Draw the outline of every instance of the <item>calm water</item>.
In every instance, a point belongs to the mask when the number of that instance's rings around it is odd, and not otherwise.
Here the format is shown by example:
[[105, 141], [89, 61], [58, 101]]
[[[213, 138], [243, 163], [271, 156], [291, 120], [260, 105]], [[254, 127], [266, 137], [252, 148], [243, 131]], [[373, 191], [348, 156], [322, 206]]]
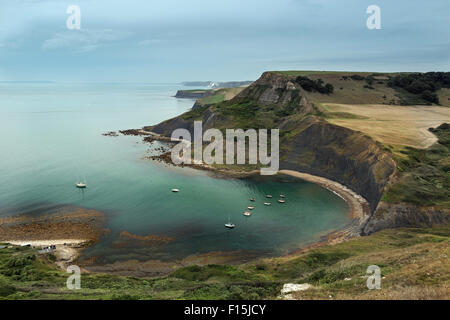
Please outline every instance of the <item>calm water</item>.
[[[182, 100], [171, 97], [181, 86], [166, 84], [0, 84], [0, 216], [34, 211], [44, 212], [58, 206], [73, 205], [96, 209], [107, 214], [107, 226], [112, 232], [95, 246], [86, 251], [85, 255], [100, 255], [106, 263], [126, 259], [168, 259], [181, 258], [191, 254], [213, 251], [247, 250], [267, 254], [282, 254], [317, 239], [326, 232], [340, 227], [349, 222], [346, 203], [332, 193], [313, 184], [288, 178], [242, 180], [214, 178], [204, 172], [188, 169], [172, 168], [144, 159], [151, 147], [135, 137], [105, 137], [100, 134], [108, 131], [139, 127], [156, 123], [184, 112], [192, 106], [193, 100]], [[139, 235], [157, 235], [170, 237], [175, 240], [167, 245], [124, 248], [114, 246], [122, 230]], [[254, 214], [247, 219], [242, 214], [251, 196], [256, 198]], [[75, 182], [85, 175], [89, 188], [83, 192], [74, 187]], [[231, 230], [224, 229], [229, 213], [237, 228]], [[271, 207], [263, 206], [266, 193], [274, 194]], [[278, 193], [285, 193], [287, 202], [283, 205], [275, 202]], [[170, 188], [178, 188], [182, 191], [177, 194], [170, 192]]]

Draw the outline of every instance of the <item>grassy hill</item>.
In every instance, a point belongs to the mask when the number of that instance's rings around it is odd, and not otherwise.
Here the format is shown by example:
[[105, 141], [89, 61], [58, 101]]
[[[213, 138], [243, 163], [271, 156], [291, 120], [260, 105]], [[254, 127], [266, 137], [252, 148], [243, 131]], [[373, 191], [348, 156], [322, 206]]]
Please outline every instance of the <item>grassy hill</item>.
[[199, 106], [211, 105], [217, 103], [229, 100], [233, 98], [245, 88], [246, 87], [234, 87], [232, 88], [223, 88], [214, 90], [213, 94], [207, 97], [201, 98], [196, 101], [196, 104]]
[[[334, 89], [333, 93], [329, 95], [322, 95], [315, 92], [310, 92], [309, 97], [313, 102], [320, 103], [365, 104], [383, 104], [406, 105], [425, 105], [438, 104], [444, 106], [450, 106], [450, 86], [449, 73], [432, 73], [381, 73], [359, 72], [321, 71], [276, 71], [272, 73], [290, 77], [294, 79], [298, 77], [307, 77], [312, 80], [321, 80], [332, 85]], [[437, 102], [432, 99], [427, 100], [434, 92], [438, 98]]]
[[[208, 97], [213, 104], [200, 103], [192, 110], [148, 129], [168, 137], [175, 128], [192, 129], [193, 120], [203, 120], [203, 129], [214, 128], [224, 130], [228, 128], [280, 128], [280, 146], [281, 168], [297, 170], [324, 176], [348, 186], [369, 200], [373, 211], [387, 189], [398, 190], [400, 185], [390, 187], [394, 180], [402, 180], [414, 168], [401, 166], [403, 159], [422, 152], [415, 149], [431, 148], [437, 141], [436, 133], [428, 130], [450, 121], [450, 110], [448, 100], [440, 99], [441, 105], [427, 101], [422, 93], [431, 91], [442, 96], [442, 92], [450, 90], [449, 73], [385, 73], [306, 71], [280, 71], [265, 73], [251, 85], [239, 92], [231, 99], [224, 101], [221, 95]], [[392, 196], [392, 191], [386, 200], [426, 204], [435, 203], [409, 197]], [[435, 190], [447, 184], [443, 174], [434, 188], [428, 190]], [[231, 166], [230, 170], [253, 170], [255, 166]], [[438, 203], [448, 203], [446, 192]], [[444, 160], [439, 161], [446, 164], [446, 150], [442, 152]], [[429, 181], [421, 174], [422, 182]], [[428, 155], [436, 151], [422, 151]], [[433, 162], [434, 167], [439, 166], [438, 162]], [[409, 102], [415, 105], [403, 105]]]
[[[51, 254], [38, 255], [34, 248], [13, 246], [0, 249], [0, 299], [258, 299], [277, 299], [284, 283], [308, 283], [312, 285], [311, 289], [293, 294], [291, 298], [302, 299], [449, 299], [448, 287], [450, 283], [448, 255], [449, 255], [450, 228], [446, 227], [428, 229], [402, 229], [382, 231], [370, 236], [355, 239], [335, 245], [329, 245], [286, 257], [260, 260], [252, 263], [238, 266], [219, 265], [193, 266], [178, 269], [168, 276], [150, 279], [126, 277], [103, 274], [81, 274], [81, 290], [70, 290], [65, 287], [68, 274], [56, 268], [52, 262], [54, 258]], [[369, 265], [377, 265], [381, 268], [382, 282], [382, 290], [368, 290], [366, 286], [366, 270]]]

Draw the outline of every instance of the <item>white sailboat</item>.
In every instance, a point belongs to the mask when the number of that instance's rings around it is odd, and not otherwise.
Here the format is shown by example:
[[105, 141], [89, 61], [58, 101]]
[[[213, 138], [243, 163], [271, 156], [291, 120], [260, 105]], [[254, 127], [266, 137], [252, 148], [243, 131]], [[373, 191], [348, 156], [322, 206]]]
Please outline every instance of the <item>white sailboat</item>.
[[231, 229], [235, 227], [235, 224], [231, 223], [230, 219], [230, 215], [228, 216], [229, 220], [228, 218], [228, 223], [225, 224], [225, 227]]
[[76, 183], [76, 187], [82, 189], [83, 189], [87, 187], [86, 179], [84, 179], [84, 182], [80, 181]]

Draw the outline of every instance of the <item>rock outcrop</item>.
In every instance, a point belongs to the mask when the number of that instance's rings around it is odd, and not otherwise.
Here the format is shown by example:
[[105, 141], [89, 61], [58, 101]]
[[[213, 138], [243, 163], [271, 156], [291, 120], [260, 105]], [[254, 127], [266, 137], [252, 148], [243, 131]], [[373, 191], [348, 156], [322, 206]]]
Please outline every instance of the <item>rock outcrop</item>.
[[370, 138], [361, 133], [320, 120], [314, 117], [303, 120], [300, 124], [304, 129], [281, 141], [282, 147], [280, 155], [280, 168], [299, 171], [321, 176], [338, 182], [350, 188], [362, 196], [369, 202], [371, 211], [374, 211], [396, 169], [396, 165], [391, 156], [387, 153]]
[[212, 90], [178, 90], [175, 96], [177, 98], [197, 99], [206, 97], [211, 95], [215, 92]]
[[280, 75], [270, 72], [264, 72], [260, 78], [237, 95], [233, 100], [237, 102], [241, 100], [248, 99], [255, 101], [259, 104], [264, 105], [282, 106], [287, 105], [293, 105], [298, 108], [298, 111], [302, 114], [310, 113], [314, 111], [313, 104], [309, 102], [304, 91], [299, 84], [295, 83], [292, 78]]
[[436, 207], [423, 207], [405, 203], [390, 203], [380, 202], [376, 210], [363, 228], [363, 234], [367, 235], [383, 229], [405, 227], [432, 227], [439, 225], [450, 224], [450, 210]]

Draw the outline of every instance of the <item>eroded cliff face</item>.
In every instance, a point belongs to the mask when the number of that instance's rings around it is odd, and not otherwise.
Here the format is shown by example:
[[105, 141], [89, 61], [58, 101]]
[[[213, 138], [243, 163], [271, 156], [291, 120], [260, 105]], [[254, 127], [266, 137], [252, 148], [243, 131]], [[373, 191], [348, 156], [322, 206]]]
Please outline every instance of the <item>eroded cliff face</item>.
[[428, 227], [433, 227], [439, 225], [450, 224], [450, 210], [436, 207], [422, 207], [406, 203], [390, 203], [380, 202], [376, 210], [369, 219], [362, 229], [362, 234], [367, 235], [386, 228], [394, 228], [407, 227], [411, 228]]
[[193, 137], [194, 131], [194, 121], [202, 121], [202, 127], [204, 131], [211, 128], [222, 128], [226, 119], [220, 116], [216, 113], [210, 108], [206, 108], [198, 117], [192, 118], [194, 117], [185, 118], [181, 117], [176, 117], [162, 122], [155, 126], [148, 128], [153, 132], [154, 132], [163, 136], [170, 137], [173, 131], [180, 128], [188, 130]]
[[211, 90], [178, 90], [175, 96], [177, 98], [197, 99], [209, 96], [213, 94], [215, 92]]
[[[390, 154], [386, 152], [372, 139], [359, 132], [346, 128], [331, 124], [314, 115], [314, 105], [308, 100], [306, 92], [290, 77], [267, 72], [256, 81], [231, 100], [228, 104], [238, 106], [249, 101], [256, 102], [264, 112], [271, 109], [276, 110], [282, 110], [287, 106], [296, 112], [281, 118], [274, 128], [279, 128], [281, 133], [280, 150], [280, 169], [286, 169], [300, 171], [334, 180], [350, 188], [361, 195], [369, 202], [371, 211], [374, 212], [384, 192], [395, 172], [396, 166]], [[220, 129], [233, 128], [233, 121], [219, 112], [220, 106], [213, 106], [202, 108], [198, 108], [181, 116], [163, 122], [150, 129], [156, 133], [169, 137], [175, 129], [182, 128], [189, 130], [193, 134], [193, 120], [201, 120], [203, 124], [203, 129], [215, 128]]]
[[240, 93], [231, 101], [237, 102], [246, 99], [251, 99], [262, 105], [280, 106], [292, 104], [298, 107], [298, 112], [301, 114], [305, 114], [313, 112], [313, 105], [306, 97], [306, 93], [300, 85], [296, 83], [292, 78], [280, 75], [270, 72], [264, 72], [261, 77]]
[[371, 211], [374, 211], [392, 177], [395, 172], [396, 165], [390, 155], [382, 150], [372, 139], [359, 132], [328, 123], [310, 116], [301, 123], [305, 128], [282, 142], [280, 165], [283, 169], [295, 170], [325, 177], [347, 186], [362, 196], [369, 202]]

